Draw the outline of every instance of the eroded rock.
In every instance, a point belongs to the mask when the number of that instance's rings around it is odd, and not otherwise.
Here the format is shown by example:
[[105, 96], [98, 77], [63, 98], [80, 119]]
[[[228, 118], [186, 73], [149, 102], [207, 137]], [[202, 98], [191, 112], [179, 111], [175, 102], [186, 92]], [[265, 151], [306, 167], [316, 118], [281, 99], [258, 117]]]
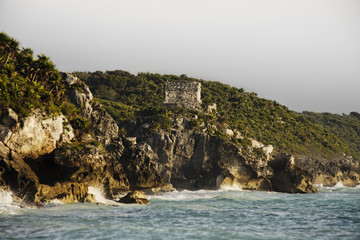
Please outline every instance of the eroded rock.
[[274, 176], [270, 179], [273, 187], [274, 191], [282, 192], [295, 193], [316, 193], [317, 189], [313, 186], [312, 181], [312, 175], [307, 171], [301, 168], [295, 164], [294, 157], [291, 155], [280, 154], [273, 159], [269, 164], [274, 170]]
[[53, 186], [45, 185], [41, 184], [38, 186], [38, 190], [35, 196], [35, 203], [40, 204], [47, 202], [53, 201], [54, 200], [58, 200], [64, 203], [70, 203], [83, 202], [96, 203], [95, 196], [88, 193], [88, 186], [84, 183], [78, 183], [70, 182], [68, 183], [57, 183]]
[[56, 149], [57, 145], [60, 141], [65, 142], [70, 141], [74, 136], [72, 129], [69, 125], [65, 127], [65, 123], [67, 122], [66, 118], [62, 115], [51, 117], [47, 117], [41, 110], [36, 110], [28, 117], [24, 119], [22, 124], [15, 127], [11, 130], [7, 128], [7, 134], [1, 139], [8, 148], [28, 158], [36, 158], [41, 155], [49, 153]]
[[149, 204], [149, 202], [144, 193], [140, 191], [134, 190], [136, 191], [129, 192], [126, 196], [122, 197], [119, 201], [121, 203], [125, 203], [129, 204], [133, 203], [144, 204]]
[[360, 181], [360, 170], [359, 163], [355, 159], [350, 156], [344, 155], [339, 155], [330, 159], [326, 159], [323, 157], [315, 155], [309, 156], [296, 156], [295, 161], [296, 164], [310, 173], [313, 177], [313, 182], [316, 184], [321, 184], [325, 186], [334, 186], [339, 182], [343, 182], [343, 185], [352, 187], [358, 185]]

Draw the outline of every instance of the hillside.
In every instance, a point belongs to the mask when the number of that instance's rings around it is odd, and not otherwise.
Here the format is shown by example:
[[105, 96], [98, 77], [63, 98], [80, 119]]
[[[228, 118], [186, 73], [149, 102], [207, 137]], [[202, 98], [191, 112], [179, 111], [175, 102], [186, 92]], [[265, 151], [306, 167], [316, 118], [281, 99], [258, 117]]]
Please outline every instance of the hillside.
[[310, 112], [307, 111], [302, 114], [312, 122], [321, 126], [331, 132], [337, 136], [348, 146], [351, 151], [352, 155], [358, 159], [360, 158], [360, 114], [356, 112], [352, 112], [349, 114], [344, 114], [318, 113]]
[[[225, 138], [237, 143], [238, 139], [227, 136], [224, 132], [227, 128], [237, 131], [244, 137], [253, 138], [261, 142], [274, 145], [276, 150], [290, 153], [301, 154], [316, 153], [328, 158], [343, 152], [350, 153], [349, 147], [333, 133], [314, 122], [309, 121], [305, 116], [292, 111], [276, 102], [257, 97], [256, 93], [249, 93], [237, 88], [218, 82], [214, 82], [191, 78], [186, 76], [164, 75], [148, 73], [141, 73], [134, 75], [124, 71], [117, 70], [104, 72], [75, 72], [74, 74], [89, 85], [97, 101], [104, 105], [107, 110], [116, 120], [125, 135], [131, 136], [134, 130], [142, 124], [147, 123], [151, 124], [152, 129], [169, 129], [173, 123], [172, 120], [178, 116], [193, 118], [193, 122], [193, 127], [201, 130], [205, 126], [207, 131], [213, 135]], [[204, 110], [210, 104], [217, 103], [217, 113], [207, 114], [202, 111], [189, 110], [162, 105], [164, 98], [164, 87], [166, 81], [178, 81], [181, 80], [197, 81], [202, 83], [202, 100]], [[194, 118], [196, 114], [198, 119]]]

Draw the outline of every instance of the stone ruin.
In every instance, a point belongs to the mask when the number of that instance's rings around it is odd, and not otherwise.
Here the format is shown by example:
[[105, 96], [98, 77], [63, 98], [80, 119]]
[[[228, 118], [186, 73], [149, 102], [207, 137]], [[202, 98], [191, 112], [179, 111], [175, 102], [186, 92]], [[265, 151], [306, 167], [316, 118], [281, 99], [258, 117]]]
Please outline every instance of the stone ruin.
[[173, 82], [167, 81], [165, 87], [165, 99], [164, 103], [167, 104], [172, 104], [174, 105], [181, 106], [192, 109], [200, 109], [202, 101], [201, 100], [201, 84], [200, 82], [190, 81], [179, 81]]

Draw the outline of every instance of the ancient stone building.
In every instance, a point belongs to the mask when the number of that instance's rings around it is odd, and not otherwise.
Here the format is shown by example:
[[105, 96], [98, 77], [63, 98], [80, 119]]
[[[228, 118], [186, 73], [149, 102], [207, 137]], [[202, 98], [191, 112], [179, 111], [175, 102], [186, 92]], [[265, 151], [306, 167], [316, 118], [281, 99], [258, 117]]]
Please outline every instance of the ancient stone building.
[[166, 82], [165, 91], [165, 99], [164, 103], [167, 104], [172, 104], [182, 106], [188, 108], [194, 108], [196, 109], [201, 107], [201, 83], [193, 81], [179, 81], [169, 82], [170, 81]]

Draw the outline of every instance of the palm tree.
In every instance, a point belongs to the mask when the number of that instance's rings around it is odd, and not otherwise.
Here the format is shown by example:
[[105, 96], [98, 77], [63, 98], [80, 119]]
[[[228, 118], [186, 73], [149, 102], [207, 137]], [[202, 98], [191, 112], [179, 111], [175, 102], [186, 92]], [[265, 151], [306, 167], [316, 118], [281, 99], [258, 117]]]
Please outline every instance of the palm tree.
[[11, 58], [15, 56], [18, 53], [19, 49], [19, 42], [17, 41], [13, 38], [9, 37], [6, 33], [2, 32], [0, 34], [0, 55], [3, 56], [7, 55], [6, 58], [5, 62], [3, 63], [4, 65], [5, 66]]
[[33, 66], [32, 65], [34, 60], [33, 57], [33, 52], [31, 49], [27, 48], [23, 48], [20, 53], [17, 59], [17, 71], [21, 73], [23, 76], [24, 77], [29, 78], [33, 70]]

